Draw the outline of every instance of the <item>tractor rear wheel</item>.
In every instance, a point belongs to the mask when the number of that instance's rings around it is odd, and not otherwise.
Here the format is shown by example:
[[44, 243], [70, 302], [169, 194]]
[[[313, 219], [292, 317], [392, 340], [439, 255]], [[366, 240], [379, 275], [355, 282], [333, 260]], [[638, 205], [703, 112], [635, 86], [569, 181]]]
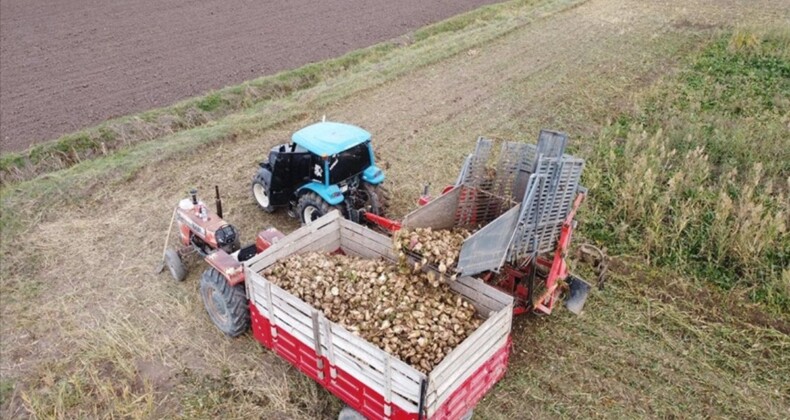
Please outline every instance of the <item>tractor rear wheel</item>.
[[165, 251], [165, 261], [168, 268], [173, 278], [177, 281], [183, 281], [186, 277], [187, 271], [185, 266], [179, 254], [175, 249], [170, 248]]
[[381, 184], [377, 185], [372, 185], [365, 182], [364, 187], [369, 197], [369, 203], [371, 208], [371, 212], [380, 216], [386, 216], [389, 209], [390, 197], [390, 193], [388, 189]]
[[275, 209], [271, 204], [271, 199], [268, 186], [266, 182], [260, 174], [259, 174], [254, 177], [252, 184], [252, 193], [255, 200], [260, 207], [265, 211], [271, 214]]
[[200, 293], [206, 310], [209, 316], [218, 329], [228, 336], [233, 337], [241, 335], [250, 327], [250, 317], [244, 284], [242, 283], [233, 286], [229, 285], [226, 279], [214, 267], [203, 272], [200, 283]]
[[334, 206], [330, 205], [314, 192], [309, 192], [304, 194], [299, 198], [297, 206], [297, 212], [301, 220], [302, 224], [306, 224], [317, 219], [333, 210], [337, 210], [340, 211], [341, 215], [343, 214], [341, 206]]

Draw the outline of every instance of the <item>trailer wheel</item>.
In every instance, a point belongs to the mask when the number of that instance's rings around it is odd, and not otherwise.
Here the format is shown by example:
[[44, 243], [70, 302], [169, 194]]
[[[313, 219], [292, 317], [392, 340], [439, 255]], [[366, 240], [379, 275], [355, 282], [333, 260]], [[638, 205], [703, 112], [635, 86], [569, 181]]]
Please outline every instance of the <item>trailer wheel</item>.
[[241, 336], [249, 327], [250, 323], [250, 314], [248, 309], [245, 289], [243, 283], [232, 286], [228, 284], [226, 279], [214, 267], [203, 272], [200, 283], [200, 293], [206, 310], [212, 321], [220, 331], [231, 337]]
[[471, 420], [473, 417], [473, 410], [469, 410], [465, 415], [461, 417], [461, 420]]
[[266, 182], [263, 177], [259, 173], [253, 178], [252, 187], [252, 193], [255, 200], [259, 206], [265, 211], [271, 214], [275, 209], [272, 205], [268, 187]]
[[183, 281], [186, 277], [187, 271], [185, 266], [179, 254], [175, 249], [170, 248], [165, 251], [165, 261], [168, 268], [173, 278], [177, 281]]
[[364, 416], [355, 410], [348, 406], [344, 406], [338, 415], [338, 420], [367, 420]]
[[343, 213], [341, 206], [332, 206], [330, 205], [314, 192], [309, 192], [304, 194], [299, 198], [297, 206], [297, 212], [303, 225], [306, 224], [317, 219], [333, 210], [337, 210]]

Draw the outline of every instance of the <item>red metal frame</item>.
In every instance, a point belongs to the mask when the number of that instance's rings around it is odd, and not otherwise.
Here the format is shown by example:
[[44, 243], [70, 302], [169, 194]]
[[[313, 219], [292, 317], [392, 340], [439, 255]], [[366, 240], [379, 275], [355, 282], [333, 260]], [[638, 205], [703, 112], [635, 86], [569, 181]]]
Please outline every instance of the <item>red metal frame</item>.
[[205, 261], [225, 277], [229, 285], [234, 286], [237, 284], [244, 282], [245, 278], [242, 266], [242, 264], [222, 249], [217, 249], [217, 250], [206, 256]]
[[[263, 345], [272, 350], [354, 409], [368, 418], [378, 419], [411, 420], [420, 418], [417, 412], [408, 412], [393, 403], [387, 404], [383, 396], [374, 391], [343, 370], [331, 365], [326, 357], [318, 356], [313, 348], [305, 344], [279, 326], [275, 326], [274, 332], [268, 319], [261, 314], [252, 302], [249, 303], [253, 335]], [[490, 388], [505, 375], [512, 341], [509, 336], [506, 344], [501, 348], [461, 385], [451, 395], [439, 408], [431, 418], [445, 420], [458, 419], [476, 405]], [[389, 410], [389, 416], [385, 415], [387, 406]]]
[[395, 232], [401, 229], [401, 223], [397, 221], [389, 219], [385, 217], [374, 214], [373, 213], [365, 212], [364, 215], [365, 219], [389, 231]]
[[256, 237], [256, 242], [255, 242], [257, 253], [260, 253], [267, 249], [276, 243], [280, 240], [286, 236], [276, 228], [270, 227], [270, 228], [260, 231]]

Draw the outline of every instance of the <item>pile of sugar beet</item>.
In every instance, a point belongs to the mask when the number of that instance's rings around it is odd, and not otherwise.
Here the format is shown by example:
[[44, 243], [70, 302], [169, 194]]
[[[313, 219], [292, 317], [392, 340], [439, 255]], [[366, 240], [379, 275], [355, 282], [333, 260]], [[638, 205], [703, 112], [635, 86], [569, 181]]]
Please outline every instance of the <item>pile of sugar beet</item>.
[[[327, 318], [342, 325], [349, 330], [427, 374], [451, 351], [482, 324], [483, 319], [476, 317], [474, 306], [452, 290], [447, 283], [455, 279], [431, 270], [422, 270], [424, 264], [442, 265], [442, 271], [456, 262], [460, 245], [456, 238], [466, 233], [455, 231], [433, 231], [420, 229], [415, 231], [403, 231], [394, 238], [400, 257], [399, 264], [381, 259], [366, 259], [339, 254], [310, 253], [295, 255], [281, 260], [264, 270], [263, 275], [269, 280], [323, 312]], [[409, 262], [402, 251], [403, 248], [415, 252], [431, 249], [419, 262]]]

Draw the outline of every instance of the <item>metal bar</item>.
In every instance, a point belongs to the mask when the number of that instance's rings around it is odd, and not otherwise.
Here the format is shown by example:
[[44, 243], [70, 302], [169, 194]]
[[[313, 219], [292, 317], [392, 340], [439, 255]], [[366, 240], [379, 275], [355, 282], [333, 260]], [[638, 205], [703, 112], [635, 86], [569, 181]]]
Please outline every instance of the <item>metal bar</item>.
[[424, 413], [426, 401], [426, 396], [428, 385], [428, 377], [421, 379], [420, 386], [420, 400], [418, 406], [418, 420], [423, 420], [425, 417], [425, 413]]

